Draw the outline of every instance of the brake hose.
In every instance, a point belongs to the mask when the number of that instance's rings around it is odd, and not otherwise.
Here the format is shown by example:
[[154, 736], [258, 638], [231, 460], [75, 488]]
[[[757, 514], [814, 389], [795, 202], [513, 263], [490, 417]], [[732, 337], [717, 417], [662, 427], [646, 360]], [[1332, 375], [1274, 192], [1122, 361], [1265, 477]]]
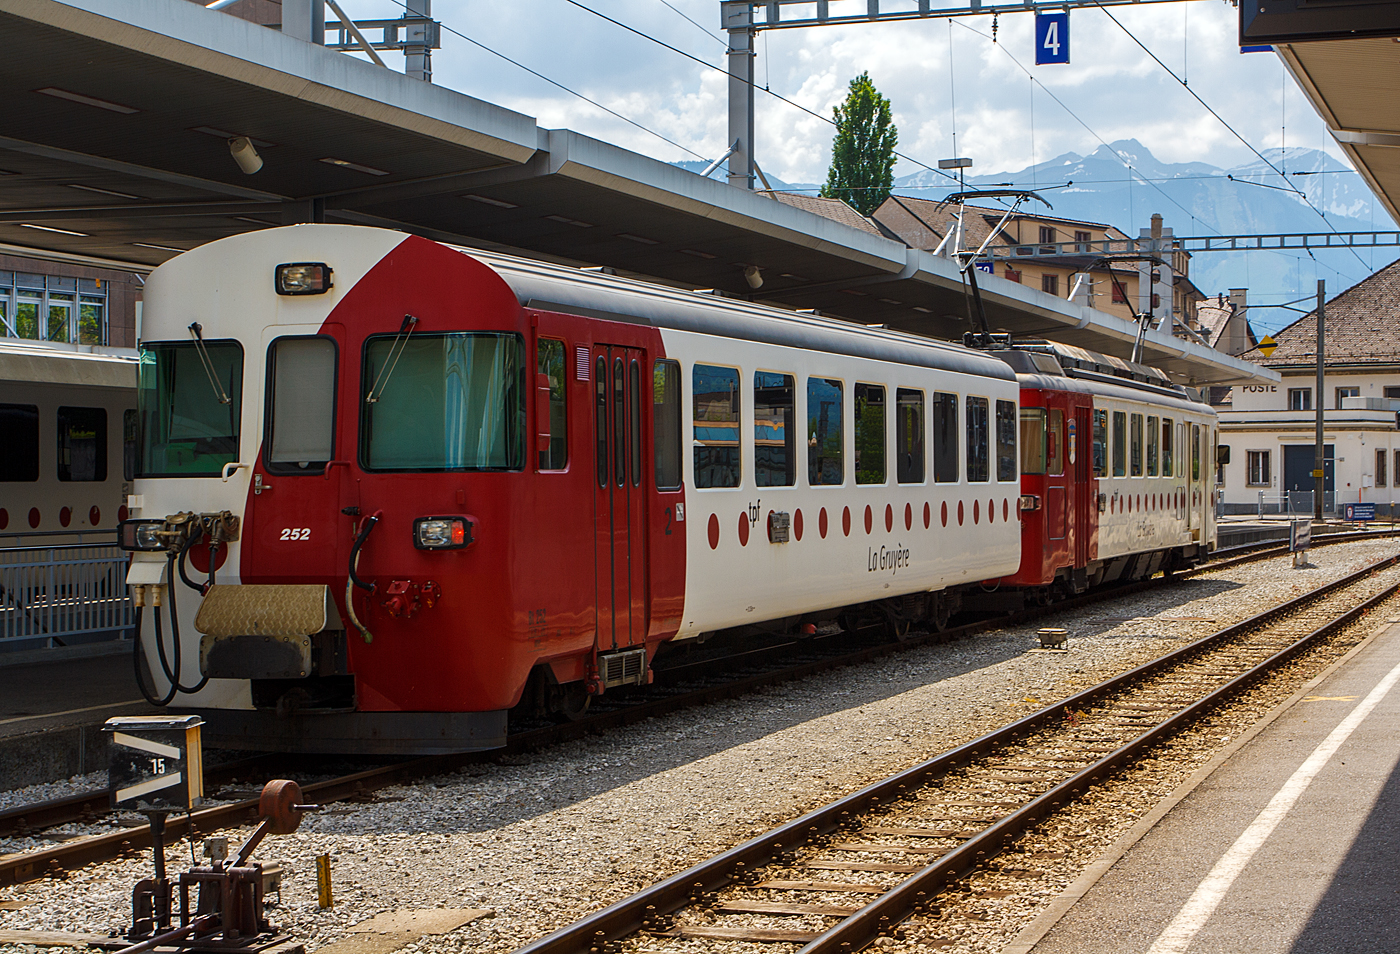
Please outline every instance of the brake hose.
[[[203, 535], [202, 529], [188, 539], [181, 548], [178, 557], [178, 572], [180, 580], [188, 587], [198, 592], [203, 596], [207, 594], [210, 584], [202, 584], [193, 582], [187, 574], [186, 565], [186, 558], [189, 550]], [[215, 558], [214, 544], [210, 545], [210, 573], [212, 582], [213, 563]]]
[[[142, 643], [142, 629], [143, 607], [137, 606], [135, 614], [135, 633], [133, 643], [133, 663], [136, 682], [143, 697], [152, 705], [160, 707], [168, 705], [173, 699], [178, 687], [172, 683], [169, 694], [162, 700], [147, 690], [142, 671], [143, 648]], [[159, 647], [162, 642], [159, 608], [155, 607], [156, 611], [154, 619], [157, 644]]]
[[[174, 646], [174, 673], [167, 671], [167, 676], [179, 691], [189, 694], [197, 693], [209, 682], [209, 676], [205, 675], [192, 687], [186, 687], [179, 684], [181, 644], [175, 591], [176, 587], [170, 586], [169, 605]], [[183, 560], [184, 550], [181, 550], [181, 560]], [[174, 560], [173, 553], [169, 559]]]
[[372, 642], [374, 636], [358, 619], [353, 605], [354, 591], [357, 586], [371, 593], [375, 592], [375, 584], [362, 581], [356, 573], [361, 549], [370, 534], [381, 518], [382, 510], [366, 518], [353, 544], [349, 560], [345, 602], [348, 614], [352, 623], [360, 633], [367, 644]]

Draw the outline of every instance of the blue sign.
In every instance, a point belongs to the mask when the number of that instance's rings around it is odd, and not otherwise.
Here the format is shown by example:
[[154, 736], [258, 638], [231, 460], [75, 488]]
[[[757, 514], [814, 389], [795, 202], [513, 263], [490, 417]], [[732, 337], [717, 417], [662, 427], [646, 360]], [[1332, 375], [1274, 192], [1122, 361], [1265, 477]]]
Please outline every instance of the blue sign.
[[1375, 503], [1344, 504], [1345, 520], [1349, 522], [1370, 521], [1375, 520]]
[[1036, 65], [1057, 64], [1068, 64], [1070, 60], [1069, 14], [1065, 12], [1055, 13], [1045, 13], [1037, 12], [1035, 20]]
[[991, 261], [977, 261], [974, 264], [977, 269], [987, 274], [994, 274], [994, 263]]

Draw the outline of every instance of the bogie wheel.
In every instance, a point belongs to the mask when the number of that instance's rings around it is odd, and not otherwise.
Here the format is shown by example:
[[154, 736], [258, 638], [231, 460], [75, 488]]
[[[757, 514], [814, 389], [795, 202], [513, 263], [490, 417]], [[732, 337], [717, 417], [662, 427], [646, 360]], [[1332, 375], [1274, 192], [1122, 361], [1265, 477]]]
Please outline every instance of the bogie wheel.
[[302, 793], [296, 781], [282, 779], [269, 781], [263, 788], [259, 802], [259, 815], [271, 821], [269, 832], [273, 834], [289, 834], [295, 832], [304, 813], [296, 807], [303, 803]]
[[886, 615], [885, 626], [885, 632], [893, 640], [902, 642], [908, 639], [911, 631], [912, 621], [901, 617], [890, 612]]
[[580, 721], [587, 713], [592, 697], [581, 680], [560, 686], [555, 691], [551, 715], [555, 721], [561, 723]]
[[930, 596], [927, 618], [928, 625], [935, 631], [941, 632], [947, 629], [951, 614], [949, 603], [943, 593], [935, 593]]

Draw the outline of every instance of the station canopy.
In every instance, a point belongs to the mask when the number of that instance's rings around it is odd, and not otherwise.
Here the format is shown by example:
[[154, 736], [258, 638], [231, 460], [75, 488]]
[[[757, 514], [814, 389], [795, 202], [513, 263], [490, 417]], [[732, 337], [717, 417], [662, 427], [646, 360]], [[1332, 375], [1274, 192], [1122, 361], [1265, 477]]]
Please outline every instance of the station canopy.
[[[0, 94], [8, 121], [0, 132], [0, 246], [11, 252], [74, 256], [151, 268], [182, 250], [247, 230], [313, 220], [393, 227], [448, 242], [582, 266], [603, 266], [628, 275], [955, 341], [970, 329], [965, 285], [955, 263], [893, 240], [566, 130], [542, 130], [532, 118], [184, 0], [0, 0]], [[1050, 339], [1120, 357], [1130, 356], [1136, 327], [1128, 321], [998, 277], [979, 276], [991, 330]], [[1189, 385], [1276, 382], [1277, 373], [1157, 329], [1147, 333], [1142, 361]], [[264, 163], [246, 175], [230, 153], [232, 137], [248, 137]], [[758, 267], [764, 283], [755, 291], [744, 278], [749, 266]]]

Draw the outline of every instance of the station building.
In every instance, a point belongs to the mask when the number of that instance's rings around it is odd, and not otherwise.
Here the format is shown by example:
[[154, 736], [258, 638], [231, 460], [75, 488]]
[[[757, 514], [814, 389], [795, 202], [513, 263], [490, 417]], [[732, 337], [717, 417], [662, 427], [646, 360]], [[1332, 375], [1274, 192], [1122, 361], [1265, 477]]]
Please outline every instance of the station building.
[[1310, 313], [1274, 335], [1278, 347], [1266, 358], [1256, 345], [1241, 356], [1282, 374], [1282, 383], [1235, 386], [1219, 406], [1221, 443], [1230, 447], [1230, 460], [1219, 473], [1225, 513], [1280, 512], [1312, 513], [1316, 407], [1320, 401], [1324, 411], [1324, 511], [1341, 514], [1348, 503], [1375, 503], [1378, 515], [1389, 515], [1400, 500], [1400, 315], [1400, 264], [1398, 260], [1328, 301], [1324, 309], [1324, 386], [1321, 395], [1316, 393], [1316, 312]]

